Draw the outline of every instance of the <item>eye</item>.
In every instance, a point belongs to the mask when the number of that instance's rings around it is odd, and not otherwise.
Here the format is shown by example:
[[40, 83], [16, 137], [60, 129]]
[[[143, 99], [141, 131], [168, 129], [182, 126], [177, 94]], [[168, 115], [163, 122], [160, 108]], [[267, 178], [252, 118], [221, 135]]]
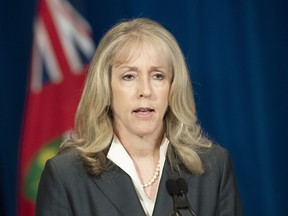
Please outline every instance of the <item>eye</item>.
[[158, 80], [162, 80], [166, 77], [163, 75], [163, 73], [158, 72], [154, 74], [153, 77], [154, 79]]
[[132, 74], [124, 74], [122, 77], [123, 80], [129, 81], [134, 79], [136, 77]]

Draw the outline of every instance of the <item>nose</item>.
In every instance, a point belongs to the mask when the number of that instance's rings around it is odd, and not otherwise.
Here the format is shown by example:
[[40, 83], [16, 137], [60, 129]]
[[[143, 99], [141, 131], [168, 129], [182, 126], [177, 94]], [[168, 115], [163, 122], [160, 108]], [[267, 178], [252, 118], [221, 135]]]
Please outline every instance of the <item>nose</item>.
[[149, 98], [151, 95], [152, 91], [151, 80], [148, 79], [150, 78], [145, 78], [147, 77], [143, 78], [139, 80], [138, 91], [139, 93], [138, 94], [140, 98]]

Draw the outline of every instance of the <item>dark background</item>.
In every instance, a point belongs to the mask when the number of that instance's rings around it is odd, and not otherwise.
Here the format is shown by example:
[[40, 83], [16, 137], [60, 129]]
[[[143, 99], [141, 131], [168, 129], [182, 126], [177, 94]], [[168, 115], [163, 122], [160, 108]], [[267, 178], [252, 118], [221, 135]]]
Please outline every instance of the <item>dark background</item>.
[[[105, 31], [121, 18], [142, 17], [149, 17], [160, 22], [173, 33], [179, 42], [187, 59], [195, 92], [198, 113], [200, 122], [206, 132], [217, 142], [229, 150], [232, 156], [234, 166], [245, 211], [248, 216], [263, 215], [286, 215], [288, 211], [287, 196], [287, 152], [287, 136], [288, 132], [287, 121], [288, 99], [287, 95], [288, 51], [288, 1], [276, 0], [272, 1], [264, 0], [158, 0], [139, 1], [135, 0], [107, 0], [103, 1], [89, 0], [72, 0], [70, 1], [92, 26], [93, 30], [93, 37], [96, 44]], [[1, 68], [0, 81], [0, 190], [0, 215], [11, 216], [16, 214], [17, 174], [17, 165], [19, 142], [28, 75], [36, 1], [14, 0], [0, 2], [0, 64]]]

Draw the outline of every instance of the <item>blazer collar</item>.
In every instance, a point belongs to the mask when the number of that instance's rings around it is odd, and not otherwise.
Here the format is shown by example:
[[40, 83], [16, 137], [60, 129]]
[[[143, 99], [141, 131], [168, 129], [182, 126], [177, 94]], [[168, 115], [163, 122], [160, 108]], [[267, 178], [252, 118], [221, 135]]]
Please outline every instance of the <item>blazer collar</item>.
[[123, 170], [116, 166], [111, 171], [104, 173], [99, 177], [94, 178], [94, 181], [99, 189], [113, 204], [117, 209], [120, 215], [126, 216], [129, 215], [145, 216], [145, 213], [140, 202], [137, 194], [135, 190], [132, 182], [129, 176]]
[[[120, 215], [126, 216], [129, 215], [145, 216], [145, 213], [140, 202], [137, 194], [133, 184], [129, 176], [121, 169], [116, 165], [115, 168], [108, 172], [101, 175], [101, 177], [95, 177], [94, 181], [99, 189], [110, 201], [117, 209]], [[186, 174], [180, 175], [172, 170], [168, 162], [166, 161], [164, 166], [162, 175], [158, 190], [155, 206], [154, 207], [153, 216], [157, 216], [170, 215], [173, 210], [173, 199], [169, 194], [166, 188], [166, 181], [169, 179], [176, 179], [180, 177], [184, 178], [188, 184], [189, 179], [189, 175]]]

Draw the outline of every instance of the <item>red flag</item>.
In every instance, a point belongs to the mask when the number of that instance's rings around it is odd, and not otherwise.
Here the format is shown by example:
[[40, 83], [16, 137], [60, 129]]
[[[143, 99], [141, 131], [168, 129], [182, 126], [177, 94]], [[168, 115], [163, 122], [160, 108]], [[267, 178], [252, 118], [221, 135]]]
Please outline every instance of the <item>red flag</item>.
[[73, 127], [73, 122], [76, 109], [81, 93], [85, 74], [85, 70], [83, 66], [89, 61], [95, 49], [91, 34], [91, 29], [88, 24], [66, 0], [39, 0], [37, 15], [35, 20], [33, 46], [32, 51], [30, 81], [29, 90], [26, 103], [26, 109], [23, 126], [19, 165], [19, 184], [18, 215], [30, 216], [34, 215], [34, 208], [37, 191], [38, 183], [46, 160], [50, 158], [56, 154], [60, 144]]

